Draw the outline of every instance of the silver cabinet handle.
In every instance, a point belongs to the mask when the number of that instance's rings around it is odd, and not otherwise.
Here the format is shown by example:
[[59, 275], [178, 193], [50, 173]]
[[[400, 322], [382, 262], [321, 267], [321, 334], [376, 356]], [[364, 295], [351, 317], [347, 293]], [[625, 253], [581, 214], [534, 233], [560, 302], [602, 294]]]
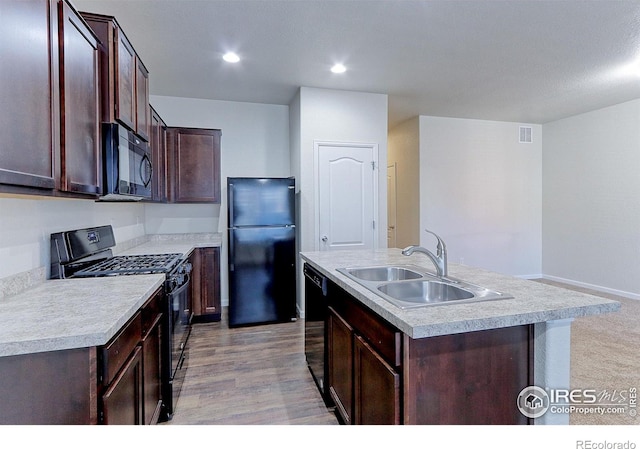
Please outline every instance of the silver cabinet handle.
[[328, 237], [326, 235], [321, 238], [322, 242], [326, 243], [328, 241]]

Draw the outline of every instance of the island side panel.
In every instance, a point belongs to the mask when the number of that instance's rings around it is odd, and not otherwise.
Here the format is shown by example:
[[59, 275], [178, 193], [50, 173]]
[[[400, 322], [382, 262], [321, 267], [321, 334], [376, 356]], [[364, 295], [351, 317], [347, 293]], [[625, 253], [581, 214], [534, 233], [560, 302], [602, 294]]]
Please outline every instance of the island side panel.
[[0, 424], [56, 425], [61, 424], [97, 424], [96, 387], [95, 369], [96, 363], [95, 347], [0, 357]]
[[[573, 317], [568, 319], [551, 321], [535, 324], [535, 368], [533, 385], [546, 389], [563, 389], [568, 391], [571, 387], [570, 383], [571, 373], [571, 326], [574, 321]], [[570, 413], [547, 413], [534, 419], [536, 425], [544, 424], [549, 425], [570, 425]]]
[[517, 407], [517, 397], [521, 390], [530, 385], [533, 378], [533, 329], [531, 325], [511, 327], [417, 339], [404, 336], [404, 424], [530, 424], [530, 420], [521, 414]]

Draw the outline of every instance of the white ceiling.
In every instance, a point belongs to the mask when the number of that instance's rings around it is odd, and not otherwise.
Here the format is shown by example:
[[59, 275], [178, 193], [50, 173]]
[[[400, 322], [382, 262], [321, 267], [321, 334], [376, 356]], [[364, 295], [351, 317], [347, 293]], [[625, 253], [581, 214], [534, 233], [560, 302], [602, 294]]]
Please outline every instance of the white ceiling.
[[[640, 1], [544, 1], [282, 0], [70, 0], [79, 10], [115, 15], [150, 72], [150, 94], [288, 105], [300, 86], [389, 94], [389, 127], [415, 115], [427, 115], [537, 123], [547, 122], [640, 97], [640, 76], [621, 75], [620, 68], [640, 58]], [[243, 59], [236, 66], [221, 62], [221, 54], [234, 49]], [[349, 70], [340, 76], [328, 71], [334, 62], [343, 62]]]

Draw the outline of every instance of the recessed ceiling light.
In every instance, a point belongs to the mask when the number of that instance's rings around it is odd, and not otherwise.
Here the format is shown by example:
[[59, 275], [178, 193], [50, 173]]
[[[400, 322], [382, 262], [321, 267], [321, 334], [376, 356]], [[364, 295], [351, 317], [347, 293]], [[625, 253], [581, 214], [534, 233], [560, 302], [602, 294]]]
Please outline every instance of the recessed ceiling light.
[[626, 76], [636, 76], [636, 77], [640, 76], [640, 61], [635, 61], [635, 62], [628, 64], [624, 66], [620, 69], [619, 73]]
[[236, 53], [232, 52], [228, 52], [223, 55], [223, 59], [227, 62], [232, 63], [236, 63], [240, 61], [240, 58]]
[[343, 73], [346, 71], [346, 67], [342, 64], [338, 63], [333, 66], [332, 65], [331, 72], [336, 73]]

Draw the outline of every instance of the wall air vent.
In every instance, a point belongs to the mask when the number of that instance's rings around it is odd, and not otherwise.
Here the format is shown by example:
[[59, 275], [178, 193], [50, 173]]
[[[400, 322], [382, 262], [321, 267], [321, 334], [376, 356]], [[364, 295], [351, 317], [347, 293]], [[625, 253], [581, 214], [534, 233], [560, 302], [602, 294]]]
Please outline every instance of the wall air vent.
[[532, 127], [528, 126], [520, 126], [519, 129], [519, 143], [532, 143]]

